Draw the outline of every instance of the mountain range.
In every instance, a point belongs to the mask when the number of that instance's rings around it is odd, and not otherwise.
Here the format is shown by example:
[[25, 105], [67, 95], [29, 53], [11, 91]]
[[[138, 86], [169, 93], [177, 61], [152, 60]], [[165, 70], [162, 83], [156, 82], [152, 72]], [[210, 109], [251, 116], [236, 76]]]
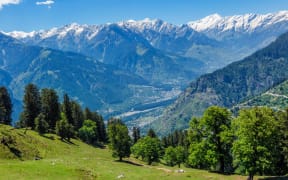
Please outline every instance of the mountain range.
[[145, 124], [161, 114], [165, 107], [172, 103], [175, 99], [188, 85], [192, 81], [201, 75], [216, 70], [241, 59], [266, 46], [273, 41], [281, 34], [288, 30], [288, 10], [264, 15], [250, 14], [225, 17], [215, 14], [196, 21], [181, 25], [176, 25], [157, 19], [153, 20], [147, 19], [139, 21], [130, 20], [122, 22], [99, 25], [86, 25], [72, 24], [46, 30], [27, 32], [14, 31], [10, 32], [3, 32], [0, 36], [0, 43], [2, 51], [0, 55], [0, 76], [1, 84], [8, 86], [15, 99], [19, 101], [23, 95], [23, 90], [26, 83], [33, 82], [41, 87], [53, 87], [61, 94], [68, 92], [74, 99], [78, 99], [84, 106], [88, 106], [99, 111], [107, 117], [116, 115], [131, 120], [131, 125], [139, 122]]

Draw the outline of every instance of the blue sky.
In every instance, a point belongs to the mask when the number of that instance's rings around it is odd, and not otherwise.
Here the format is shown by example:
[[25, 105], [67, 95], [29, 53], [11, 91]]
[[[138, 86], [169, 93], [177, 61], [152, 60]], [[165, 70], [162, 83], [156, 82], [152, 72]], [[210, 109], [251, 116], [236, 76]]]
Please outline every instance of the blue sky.
[[17, 30], [28, 31], [44, 29], [48, 29], [54, 27], [61, 26], [75, 22], [81, 24], [101, 24], [109, 22], [117, 22], [130, 19], [139, 20], [143, 19], [147, 17], [152, 19], [157, 18], [162, 19], [168, 22], [176, 24], [182, 24], [190, 21], [199, 19], [211, 14], [217, 13], [223, 16], [248, 13], [258, 13], [262, 14], [272, 12], [276, 12], [280, 10], [288, 10], [288, 0], [0, 0], [0, 17], [1, 21], [0, 26], [0, 30], [7, 31]]

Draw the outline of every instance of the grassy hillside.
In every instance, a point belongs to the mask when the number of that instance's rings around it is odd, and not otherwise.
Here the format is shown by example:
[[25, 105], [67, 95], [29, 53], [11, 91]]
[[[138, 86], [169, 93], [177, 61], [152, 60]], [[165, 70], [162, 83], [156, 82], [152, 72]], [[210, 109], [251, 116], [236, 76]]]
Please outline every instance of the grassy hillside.
[[238, 105], [237, 105], [232, 109], [237, 109], [249, 107], [258, 106], [267, 106], [272, 108], [278, 110], [284, 109], [288, 107], [288, 81], [284, 81], [278, 85], [259, 95], [255, 97], [249, 98], [249, 99], [244, 101]]
[[160, 164], [152, 166], [147, 166], [132, 158], [126, 160], [126, 162], [119, 162], [112, 158], [109, 150], [105, 148], [97, 148], [83, 143], [77, 140], [73, 139], [71, 143], [61, 141], [56, 135], [39, 136], [36, 132], [29, 130], [24, 134], [25, 129], [15, 129], [9, 126], [0, 125], [0, 179], [30, 179], [113, 179], [117, 179], [118, 176], [123, 175], [125, 179], [197, 179], [201, 180], [210, 179], [216, 180], [229, 179], [243, 180], [247, 177], [234, 175], [232, 176], [226, 176], [207, 172], [207, 171], [184, 168], [185, 173], [178, 173], [174, 171], [178, 169], [175, 168], [164, 166]]

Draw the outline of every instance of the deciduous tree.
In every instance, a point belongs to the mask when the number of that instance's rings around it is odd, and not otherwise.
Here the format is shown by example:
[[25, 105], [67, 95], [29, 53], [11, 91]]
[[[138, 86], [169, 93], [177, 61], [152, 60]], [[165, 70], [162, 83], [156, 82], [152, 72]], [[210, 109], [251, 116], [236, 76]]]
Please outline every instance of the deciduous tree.
[[204, 113], [203, 117], [199, 119], [193, 118], [190, 123], [190, 149], [189, 162], [191, 166], [199, 168], [206, 168], [212, 170], [216, 170], [221, 172], [230, 171], [231, 167], [232, 159], [230, 150], [232, 145], [232, 133], [230, 130], [231, 117], [231, 113], [227, 109], [215, 106], [211, 106]]
[[233, 128], [235, 131], [236, 139], [233, 144], [234, 163], [240, 172], [244, 174], [249, 173], [249, 179], [252, 180], [254, 175], [257, 173], [263, 174], [267, 170], [269, 170], [272, 166], [274, 150], [276, 146], [277, 139], [278, 123], [275, 118], [275, 115], [272, 109], [266, 108], [256, 108], [241, 110], [239, 115], [233, 122]]
[[131, 143], [131, 139], [128, 133], [128, 129], [126, 125], [119, 119], [115, 119], [113, 118], [109, 120], [108, 124], [108, 128], [109, 146], [112, 151], [112, 156], [115, 157], [119, 157], [119, 159], [121, 162], [124, 157], [129, 157], [131, 152], [130, 151]]

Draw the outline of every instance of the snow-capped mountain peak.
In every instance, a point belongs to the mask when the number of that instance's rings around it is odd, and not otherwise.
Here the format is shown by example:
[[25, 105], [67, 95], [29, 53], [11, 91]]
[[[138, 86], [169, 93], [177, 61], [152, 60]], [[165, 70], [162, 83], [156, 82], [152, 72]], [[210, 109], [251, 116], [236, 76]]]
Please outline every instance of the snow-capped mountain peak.
[[219, 14], [214, 14], [210, 15], [204, 18], [197, 21], [187, 23], [189, 24], [189, 26], [198, 31], [202, 31], [212, 26], [214, 26], [218, 23], [223, 19]]
[[17, 31], [7, 32], [2, 31], [0, 32], [6, 35], [11, 36], [17, 39], [21, 39], [30, 37], [30, 38], [34, 36], [36, 36], [34, 35], [38, 32], [34, 31], [30, 32]]
[[288, 11], [280, 11], [276, 13], [262, 14], [250, 14], [238, 15], [222, 17], [220, 15], [216, 14], [211, 15], [199, 20], [190, 22], [188, 24], [190, 27], [200, 32], [205, 32], [218, 30], [217, 31], [223, 32], [232, 30], [240, 32], [252, 32], [256, 30], [256, 29], [260, 27], [264, 28], [270, 25], [285, 21], [288, 21]]
[[159, 32], [164, 32], [162, 31], [168, 32], [172, 29], [176, 28], [178, 26], [162, 21], [164, 20], [159, 19], [155, 19], [145, 18], [145, 19], [137, 21], [135, 20], [130, 20], [116, 23], [121, 27], [128, 28], [139, 32], [143, 32], [146, 30], [151, 30]]

